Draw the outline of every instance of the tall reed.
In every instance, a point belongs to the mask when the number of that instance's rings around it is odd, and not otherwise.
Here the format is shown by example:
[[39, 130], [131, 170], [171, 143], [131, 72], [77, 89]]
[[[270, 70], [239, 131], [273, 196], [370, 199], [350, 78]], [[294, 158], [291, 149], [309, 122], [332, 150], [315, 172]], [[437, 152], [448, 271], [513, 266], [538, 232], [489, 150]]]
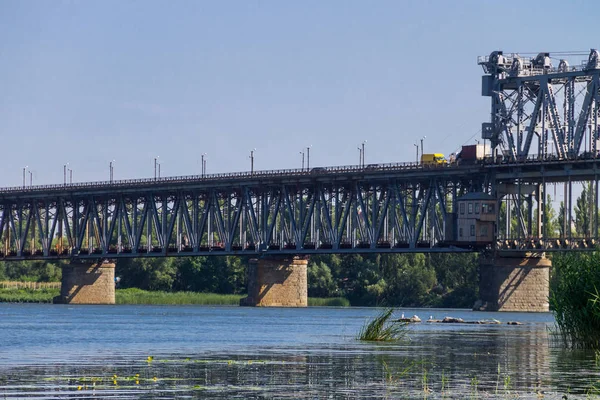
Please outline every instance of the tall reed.
[[559, 337], [567, 347], [600, 349], [600, 256], [599, 252], [589, 253], [575, 253], [571, 252], [553, 258], [553, 268], [554, 272], [551, 284], [549, 301], [555, 317]]
[[388, 342], [393, 341], [397, 341], [404, 338], [408, 331], [408, 323], [396, 321], [389, 321], [393, 313], [393, 308], [390, 308], [383, 311], [371, 320], [365, 322], [358, 335], [357, 338], [362, 341], [383, 341]]

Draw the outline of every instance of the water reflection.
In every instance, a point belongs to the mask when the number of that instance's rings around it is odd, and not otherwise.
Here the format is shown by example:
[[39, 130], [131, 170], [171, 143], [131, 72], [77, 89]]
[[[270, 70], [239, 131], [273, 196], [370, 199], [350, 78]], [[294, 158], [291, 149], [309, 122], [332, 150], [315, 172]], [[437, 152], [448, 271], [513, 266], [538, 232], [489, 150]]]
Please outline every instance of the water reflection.
[[[538, 321], [539, 315], [528, 316], [533, 321], [521, 326], [491, 325], [442, 325], [422, 324], [413, 328], [408, 341], [392, 344], [361, 343], [352, 338], [366, 316], [374, 314], [374, 310], [286, 310], [190, 309], [147, 308], [125, 322], [128, 329], [119, 329], [113, 318], [125, 309], [77, 309], [96, 322], [81, 326], [76, 335], [70, 331], [75, 325], [67, 321], [68, 329], [30, 331], [32, 336], [12, 336], [11, 346], [2, 346], [3, 335], [14, 335], [22, 324], [19, 313], [7, 314], [0, 330], [0, 397], [7, 398], [172, 398], [176, 397], [231, 398], [419, 398], [546, 398], [587, 398], [586, 393], [598, 379], [598, 366], [593, 352], [568, 351], [548, 345], [547, 320]], [[45, 336], [53, 339], [44, 342], [47, 352], [36, 347]], [[65, 310], [50, 309], [59, 317], [68, 319]], [[130, 324], [139, 329], [134, 336], [129, 329]], [[96, 337], [109, 338], [107, 342], [95, 342]], [[173, 326], [187, 326], [179, 334]], [[120, 351], [114, 351], [114, 343], [120, 343]], [[154, 327], [146, 332], [142, 326]], [[130, 316], [140, 309], [131, 309]], [[237, 325], [230, 323], [236, 317]]]
[[[178, 355], [162, 355], [149, 362], [139, 359], [118, 360], [102, 359], [92, 360], [86, 365], [61, 364], [50, 366], [37, 365], [3, 369], [0, 381], [0, 394], [5, 398], [37, 397], [41, 398], [106, 397], [162, 398], [188, 396], [218, 398], [294, 398], [301, 393], [304, 398], [320, 398], [330, 396], [337, 398], [454, 398], [458, 396], [505, 398], [517, 395], [521, 398], [536, 398], [543, 394], [547, 398], [560, 398], [561, 393], [584, 393], [590, 378], [590, 365], [575, 363], [566, 352], [557, 352], [555, 361], [548, 353], [547, 343], [541, 338], [523, 341], [520, 350], [508, 344], [516, 335], [481, 334], [479, 345], [474, 345], [469, 339], [458, 336], [416, 338], [407, 346], [387, 345], [366, 346], [358, 344], [315, 351], [297, 350], [298, 354], [286, 354], [273, 351], [269, 354], [214, 354], [209, 356], [198, 354], [185, 357]], [[570, 360], [558, 374], [549, 374], [551, 362], [563, 362], [562, 356]], [[444, 343], [455, 351], [440, 351], [439, 342]]]

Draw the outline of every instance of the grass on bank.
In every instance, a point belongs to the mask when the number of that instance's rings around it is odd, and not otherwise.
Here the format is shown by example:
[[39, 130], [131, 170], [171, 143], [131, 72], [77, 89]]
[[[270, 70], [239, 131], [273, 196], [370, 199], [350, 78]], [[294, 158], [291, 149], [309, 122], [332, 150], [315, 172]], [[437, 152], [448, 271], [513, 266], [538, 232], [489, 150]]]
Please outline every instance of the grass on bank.
[[[246, 295], [227, 295], [211, 293], [147, 291], [130, 287], [129, 289], [117, 289], [115, 294], [116, 300], [116, 304], [137, 304], [160, 305], [239, 305], [240, 299]], [[54, 297], [60, 294], [60, 289], [48, 289], [0, 288], [0, 302], [21, 303], [51, 303]], [[308, 298], [309, 306], [350, 306], [349, 302], [346, 298]]]
[[211, 293], [181, 292], [147, 291], [135, 288], [117, 289], [115, 294], [116, 300], [116, 304], [135, 304], [158, 305], [238, 305], [243, 295], [227, 295]]
[[393, 308], [390, 308], [383, 311], [371, 320], [366, 322], [361, 329], [357, 338], [362, 341], [379, 341], [388, 342], [397, 341], [405, 338], [408, 331], [408, 323], [390, 320], [393, 313]]
[[51, 303], [53, 298], [60, 294], [60, 289], [52, 288], [37, 289], [19, 288], [0, 288], [0, 302], [15, 303]]

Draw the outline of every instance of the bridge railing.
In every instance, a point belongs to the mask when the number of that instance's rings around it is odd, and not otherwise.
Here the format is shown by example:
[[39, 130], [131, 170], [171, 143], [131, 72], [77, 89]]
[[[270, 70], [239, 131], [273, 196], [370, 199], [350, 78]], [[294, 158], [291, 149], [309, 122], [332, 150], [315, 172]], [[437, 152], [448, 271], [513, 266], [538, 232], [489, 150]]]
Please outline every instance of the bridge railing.
[[[74, 183], [8, 187], [0, 188], [0, 193], [25, 193], [40, 192], [50, 190], [58, 190], [71, 191], [75, 189], [98, 188], [120, 188], [150, 185], [160, 183], [164, 184], [194, 182], [212, 182], [229, 179], [257, 179], [281, 176], [292, 177], [317, 177], [323, 175], [331, 175], [353, 173], [364, 173], [407, 170], [405, 171], [453, 168], [472, 165], [461, 165], [456, 163], [432, 164], [423, 164], [419, 162], [398, 162], [395, 163], [369, 164], [365, 166], [355, 165], [316, 167], [309, 169], [288, 169], [234, 172], [163, 177], [159, 178], [148, 178], [126, 179], [107, 181], [93, 181]], [[550, 154], [543, 157], [536, 154], [531, 154], [515, 160], [504, 157], [487, 156], [481, 163], [485, 165], [505, 165], [537, 163], [542, 162], [587, 160], [600, 158], [600, 153], [585, 152], [577, 155], [561, 159], [554, 154]]]
[[365, 166], [355, 165], [320, 167], [316, 167], [309, 169], [289, 169], [235, 172], [177, 176], [154, 178], [125, 179], [109, 181], [96, 181], [73, 183], [8, 187], [0, 188], [0, 193], [31, 192], [53, 190], [66, 190], [93, 188], [112, 188], [140, 186], [162, 183], [209, 182], [230, 179], [257, 179], [281, 176], [294, 177], [316, 177], [322, 175], [342, 174], [363, 172], [363, 173], [387, 171], [432, 169], [449, 168], [452, 164], [423, 164], [416, 162], [400, 162], [396, 163], [370, 164]]

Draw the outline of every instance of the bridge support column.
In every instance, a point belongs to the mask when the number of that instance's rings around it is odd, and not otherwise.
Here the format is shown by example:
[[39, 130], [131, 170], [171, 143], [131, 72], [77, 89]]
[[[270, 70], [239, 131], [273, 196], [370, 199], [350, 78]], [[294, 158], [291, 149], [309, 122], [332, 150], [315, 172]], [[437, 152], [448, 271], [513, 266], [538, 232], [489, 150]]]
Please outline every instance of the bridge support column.
[[248, 266], [247, 275], [248, 297], [244, 298], [240, 301], [240, 305], [244, 306], [283, 307], [305, 307], [308, 305], [307, 296], [307, 268], [308, 260], [297, 257], [267, 257], [258, 259], [251, 259]]
[[552, 262], [540, 253], [512, 253], [506, 252], [487, 257], [482, 255], [480, 259], [480, 299], [473, 309], [484, 311], [508, 311], [549, 312], [549, 272]]
[[54, 299], [54, 303], [67, 304], [115, 304], [115, 264], [101, 261], [93, 263], [79, 263], [73, 262], [67, 266], [63, 267], [62, 273], [61, 290], [61, 294]]

